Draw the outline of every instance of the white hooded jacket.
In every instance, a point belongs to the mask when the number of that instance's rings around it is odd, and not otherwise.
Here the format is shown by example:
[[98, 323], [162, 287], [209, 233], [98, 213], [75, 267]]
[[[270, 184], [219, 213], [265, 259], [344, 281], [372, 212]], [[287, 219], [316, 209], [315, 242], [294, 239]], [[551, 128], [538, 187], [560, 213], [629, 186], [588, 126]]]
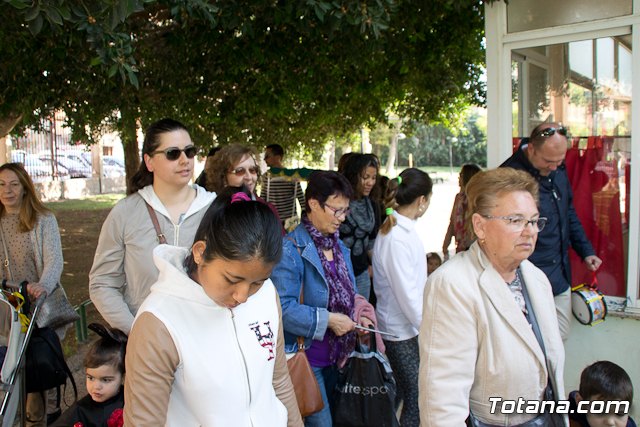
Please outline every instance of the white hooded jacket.
[[[202, 287], [186, 275], [183, 264], [189, 250], [161, 244], [154, 251], [154, 260], [160, 272], [158, 282], [153, 285], [149, 296], [140, 307], [138, 315], [148, 311], [164, 324], [172, 339], [180, 359], [171, 390], [166, 419], [166, 426], [197, 426], [274, 427], [287, 425], [287, 410], [276, 395], [272, 383], [278, 333], [280, 325], [275, 289], [271, 281], [267, 280], [260, 289], [244, 303], [233, 309], [220, 306], [207, 296]], [[159, 349], [167, 345], [160, 343]]]

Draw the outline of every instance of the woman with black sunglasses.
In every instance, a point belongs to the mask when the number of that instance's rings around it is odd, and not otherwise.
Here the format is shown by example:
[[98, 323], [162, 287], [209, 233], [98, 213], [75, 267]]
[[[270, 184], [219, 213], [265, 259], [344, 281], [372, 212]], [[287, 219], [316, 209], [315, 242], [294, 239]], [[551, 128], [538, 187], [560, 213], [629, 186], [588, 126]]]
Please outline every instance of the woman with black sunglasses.
[[152, 258], [153, 248], [162, 243], [188, 248], [192, 243], [198, 226], [208, 207], [216, 196], [198, 185], [190, 185], [193, 173], [196, 149], [185, 126], [179, 122], [171, 119], [163, 119], [154, 123], [146, 130], [143, 146], [143, 157], [138, 171], [131, 179], [127, 197], [116, 204], [103, 224], [89, 279], [90, 296], [97, 309], [110, 326], [121, 330], [128, 334], [139, 306], [149, 293], [151, 285], [157, 280], [158, 272]]

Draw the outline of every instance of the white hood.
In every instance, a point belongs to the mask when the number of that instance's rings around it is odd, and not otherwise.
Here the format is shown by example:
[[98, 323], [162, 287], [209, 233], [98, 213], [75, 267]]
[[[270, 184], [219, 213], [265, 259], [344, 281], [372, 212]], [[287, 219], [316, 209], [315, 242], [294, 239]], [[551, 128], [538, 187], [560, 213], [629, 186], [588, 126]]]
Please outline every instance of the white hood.
[[[194, 184], [192, 186], [196, 191], [196, 197], [189, 207], [184, 216], [185, 219], [191, 215], [199, 211], [203, 208], [208, 206], [216, 199], [216, 192], [207, 192], [204, 188]], [[138, 191], [138, 194], [155, 210], [159, 213], [170, 219], [171, 218], [168, 212], [156, 194], [153, 188], [153, 185], [148, 185]]]

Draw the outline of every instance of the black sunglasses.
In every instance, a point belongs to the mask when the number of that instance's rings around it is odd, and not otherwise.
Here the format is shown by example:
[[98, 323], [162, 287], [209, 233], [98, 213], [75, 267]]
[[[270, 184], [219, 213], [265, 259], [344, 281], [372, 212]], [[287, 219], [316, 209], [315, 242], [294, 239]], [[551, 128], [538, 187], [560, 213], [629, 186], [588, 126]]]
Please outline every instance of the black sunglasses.
[[538, 137], [542, 137], [547, 138], [557, 133], [561, 135], [566, 137], [567, 135], [567, 130], [564, 126], [560, 126], [556, 128], [555, 127], [551, 127], [543, 129], [536, 133], [535, 137], [534, 138]]
[[197, 153], [197, 149], [194, 145], [190, 145], [182, 149], [175, 147], [170, 147], [163, 150], [158, 150], [149, 154], [152, 156], [156, 154], [162, 153], [166, 156], [167, 160], [172, 161], [178, 160], [180, 157], [182, 152], [184, 152], [186, 157], [190, 159], [194, 158]]

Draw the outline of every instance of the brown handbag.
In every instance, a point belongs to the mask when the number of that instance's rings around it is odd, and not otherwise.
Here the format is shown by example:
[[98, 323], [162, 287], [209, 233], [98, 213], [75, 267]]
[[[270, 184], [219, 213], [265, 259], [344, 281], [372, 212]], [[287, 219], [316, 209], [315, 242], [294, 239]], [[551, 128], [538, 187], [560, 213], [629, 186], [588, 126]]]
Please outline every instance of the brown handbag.
[[[287, 360], [287, 364], [300, 412], [303, 418], [315, 413], [323, 409], [324, 404], [318, 382], [312, 370], [305, 352], [304, 341], [304, 337], [297, 337], [298, 349], [296, 353]], [[303, 305], [303, 288], [304, 284], [302, 282], [299, 300]], [[301, 253], [293, 239], [289, 238], [294, 244], [299, 253]]]
[[298, 337], [298, 350], [296, 354], [287, 360], [287, 365], [295, 393], [299, 409], [302, 417], [306, 417], [323, 409], [324, 405], [318, 383], [307, 358], [304, 348], [304, 341], [302, 337]]

